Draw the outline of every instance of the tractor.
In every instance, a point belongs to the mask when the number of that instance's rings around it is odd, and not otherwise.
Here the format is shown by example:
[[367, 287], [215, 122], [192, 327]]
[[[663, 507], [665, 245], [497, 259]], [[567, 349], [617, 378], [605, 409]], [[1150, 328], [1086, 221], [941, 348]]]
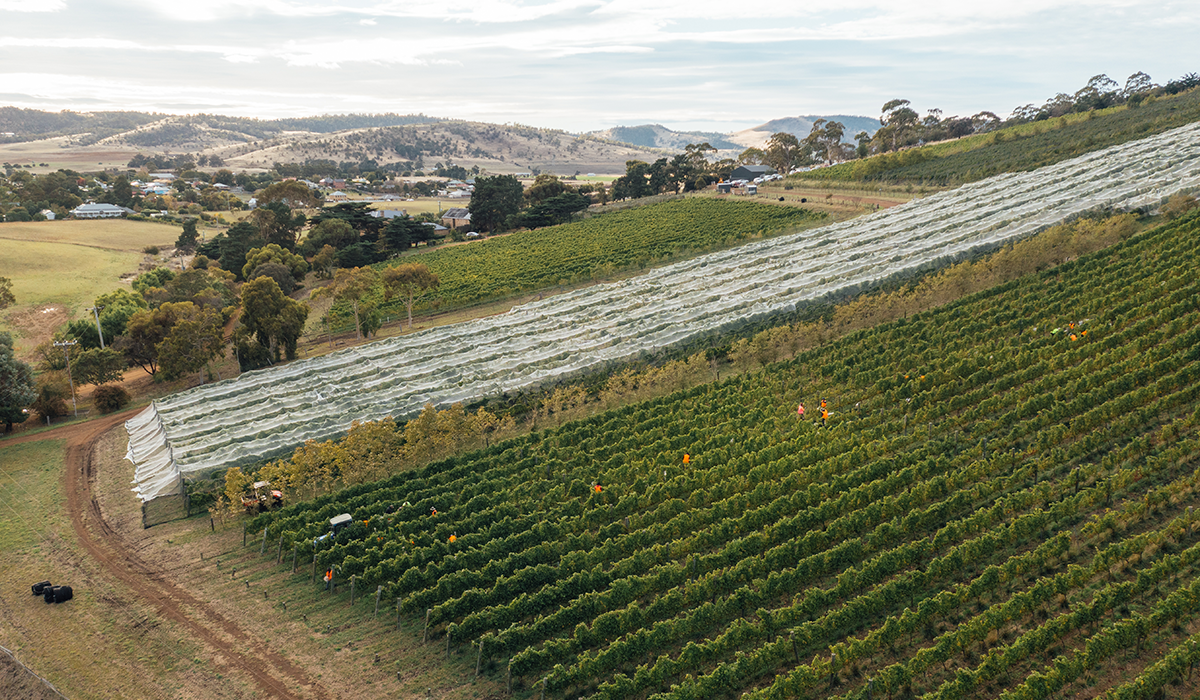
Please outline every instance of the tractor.
[[283, 506], [284, 501], [282, 491], [270, 489], [270, 481], [259, 481], [252, 483], [251, 491], [242, 495], [242, 503], [248, 514], [261, 513], [271, 509], [277, 509]]

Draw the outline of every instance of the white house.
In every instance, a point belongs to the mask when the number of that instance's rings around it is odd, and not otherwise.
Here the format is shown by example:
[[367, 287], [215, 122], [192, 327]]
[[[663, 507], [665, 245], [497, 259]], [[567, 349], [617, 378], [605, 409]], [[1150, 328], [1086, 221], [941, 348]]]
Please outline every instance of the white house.
[[76, 218], [115, 218], [124, 216], [128, 214], [135, 214], [136, 212], [128, 208], [110, 204], [97, 203], [81, 204], [70, 212]]

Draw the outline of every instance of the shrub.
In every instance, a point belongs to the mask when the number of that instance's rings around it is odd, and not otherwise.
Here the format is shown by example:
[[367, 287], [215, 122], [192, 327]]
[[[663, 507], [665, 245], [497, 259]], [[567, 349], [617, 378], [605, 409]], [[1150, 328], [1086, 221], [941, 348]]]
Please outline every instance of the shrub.
[[93, 395], [93, 400], [98, 412], [105, 414], [119, 410], [130, 403], [131, 398], [127, 391], [121, 386], [112, 384], [108, 384], [95, 387]]
[[160, 250], [157, 246], [152, 245], [144, 248], [143, 253], [150, 255], [155, 255], [159, 254]]

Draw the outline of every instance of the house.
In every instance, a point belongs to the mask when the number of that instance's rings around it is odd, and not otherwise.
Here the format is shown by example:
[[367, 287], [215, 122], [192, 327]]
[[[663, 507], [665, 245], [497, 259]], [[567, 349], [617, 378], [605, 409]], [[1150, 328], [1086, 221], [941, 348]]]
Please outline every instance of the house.
[[48, 209], [44, 209], [39, 212], [47, 221], [51, 221], [55, 220], [56, 216], [52, 210]]
[[76, 218], [115, 218], [124, 216], [128, 214], [136, 214], [134, 210], [128, 208], [110, 204], [104, 204], [91, 203], [80, 205], [71, 211], [72, 216]]
[[336, 191], [329, 194], [324, 198], [329, 202], [344, 202], [349, 200], [349, 195], [342, 191]]
[[446, 226], [453, 229], [463, 227], [470, 227], [471, 215], [467, 208], [451, 208], [442, 213], [441, 220]]
[[407, 218], [407, 213], [403, 210], [374, 210], [370, 212], [370, 217], [388, 219], [399, 218]]
[[735, 169], [731, 174], [730, 180], [745, 180], [749, 181], [755, 178], [773, 174], [775, 171], [767, 165], [743, 165]]

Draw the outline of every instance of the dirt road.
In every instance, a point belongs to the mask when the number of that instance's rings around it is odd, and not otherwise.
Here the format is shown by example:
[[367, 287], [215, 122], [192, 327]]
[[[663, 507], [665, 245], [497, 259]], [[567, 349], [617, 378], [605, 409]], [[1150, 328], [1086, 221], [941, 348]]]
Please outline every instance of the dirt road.
[[154, 606], [161, 618], [171, 620], [230, 668], [241, 672], [268, 697], [289, 700], [326, 700], [332, 696], [301, 667], [270, 649], [204, 601], [193, 596], [136, 554], [123, 537], [106, 523], [93, 492], [95, 476], [94, 450], [102, 435], [133, 415], [136, 411], [125, 412], [31, 436], [15, 438], [11, 442], [23, 442], [35, 439], [61, 438], [66, 440], [66, 469], [64, 483], [72, 526], [80, 544], [93, 559], [128, 591]]

